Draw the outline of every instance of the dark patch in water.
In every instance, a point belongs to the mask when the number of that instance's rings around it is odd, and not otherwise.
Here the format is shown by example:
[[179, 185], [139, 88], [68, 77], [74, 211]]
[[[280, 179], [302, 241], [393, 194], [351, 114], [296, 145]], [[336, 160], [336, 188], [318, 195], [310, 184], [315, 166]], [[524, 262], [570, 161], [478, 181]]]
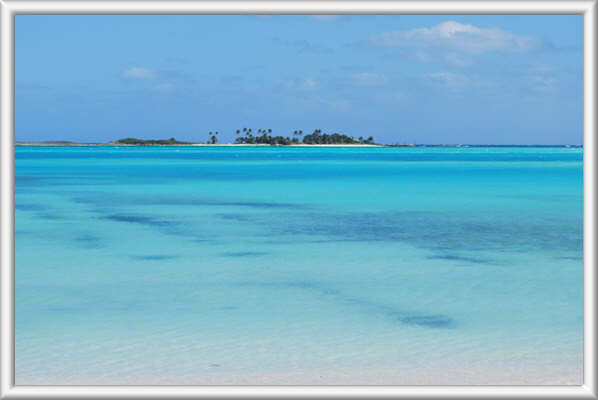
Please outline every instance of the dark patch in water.
[[56, 214], [42, 213], [38, 214], [36, 216], [41, 219], [52, 220], [57, 220], [64, 219], [64, 217], [60, 215]]
[[263, 208], [270, 209], [274, 208], [295, 209], [302, 209], [306, 206], [299, 204], [282, 203], [266, 202], [215, 202], [213, 203], [205, 203], [209, 205], [232, 206], [237, 206], [257, 208]]
[[115, 215], [108, 215], [100, 217], [101, 219], [122, 222], [152, 226], [160, 227], [171, 226], [175, 224], [171, 221], [168, 221], [156, 219], [151, 217], [144, 216], [126, 215], [117, 214]]
[[496, 264], [492, 261], [487, 259], [474, 257], [470, 257], [462, 256], [451, 254], [442, 254], [438, 255], [428, 256], [427, 259], [438, 260], [456, 261], [461, 262], [479, 264]]
[[380, 314], [404, 324], [433, 328], [447, 328], [455, 326], [454, 320], [448, 316], [439, 314], [429, 314], [402, 310], [386, 304], [360, 299], [350, 297], [346, 297], [345, 301], [352, 304], [358, 305], [367, 310]]
[[172, 206], [206, 206], [229, 207], [243, 207], [261, 209], [305, 209], [307, 206], [300, 204], [271, 202], [251, 201], [232, 201], [220, 200], [198, 199], [159, 198], [153, 198], [148, 201], [143, 201], [143, 204], [174, 205]]
[[47, 209], [45, 206], [37, 204], [15, 204], [15, 209], [21, 211], [42, 211]]
[[72, 200], [78, 203], [99, 205], [102, 206], [106, 204], [147, 205], [193, 206], [211, 206], [234, 207], [244, 207], [262, 209], [305, 209], [310, 207], [308, 205], [291, 203], [268, 202], [258, 201], [236, 201], [189, 198], [185, 198], [162, 196], [141, 197], [135, 196], [124, 196], [115, 194], [97, 193], [88, 194], [82, 195], [75, 195]]
[[[164, 233], [202, 239], [201, 234], [186, 231], [192, 226], [181, 223], [174, 230], [173, 223], [153, 218], [125, 216], [117, 214], [114, 209], [105, 208], [105, 204], [149, 205], [153, 204], [170, 205], [250, 207], [270, 211], [262, 213], [253, 211], [215, 214], [220, 219], [260, 226], [263, 230], [263, 236], [287, 241], [342, 242], [400, 242], [442, 254], [466, 251], [526, 252], [532, 250], [556, 250], [577, 251], [582, 248], [581, 214], [565, 218], [528, 215], [506, 214], [499, 218], [487, 212], [470, 213], [458, 211], [452, 212], [405, 211], [387, 212], [359, 212], [345, 213], [323, 212], [313, 206], [290, 203], [215, 200], [192, 198], [180, 198], [165, 196], [129, 197], [113, 194], [97, 193], [91, 194], [75, 194], [78, 201], [104, 208], [101, 213], [110, 214], [105, 218], [165, 228]], [[493, 262], [477, 257], [464, 257], [451, 260], [480, 264]], [[253, 232], [253, 237], [260, 236], [259, 232]]]
[[94, 235], [90, 234], [83, 234], [73, 238], [73, 241], [80, 247], [91, 249], [99, 248], [103, 247], [100, 238]]
[[266, 255], [269, 253], [263, 252], [258, 252], [246, 251], [244, 252], [231, 252], [221, 253], [222, 256], [231, 257], [244, 257], [261, 256]]
[[[269, 215], [269, 220], [261, 221], [263, 225], [269, 228], [272, 236], [279, 237], [286, 235], [311, 237], [310, 241], [357, 241], [366, 242], [379, 241], [402, 242], [422, 248], [442, 252], [491, 250], [496, 251], [520, 251], [557, 249], [577, 251], [582, 247], [581, 223], [579, 219], [546, 219], [523, 216], [499, 218], [483, 213], [476, 215], [467, 215], [454, 213], [424, 212], [407, 212], [327, 214], [323, 213], [307, 212], [299, 214]], [[471, 257], [471, 262], [492, 262]]]
[[337, 289], [331, 288], [314, 281], [300, 280], [295, 281], [275, 282], [247, 282], [239, 284], [241, 286], [257, 286], [266, 288], [287, 289], [300, 289], [313, 292], [326, 297], [333, 298], [342, 303], [359, 309], [363, 312], [379, 314], [385, 317], [403, 324], [431, 328], [450, 328], [455, 326], [455, 322], [451, 317], [440, 314], [431, 314], [402, 310], [390, 305], [357, 298], [345, 295]]
[[177, 221], [172, 221], [145, 216], [133, 215], [113, 214], [111, 215], [106, 215], [99, 217], [101, 219], [140, 225], [158, 229], [162, 233], [170, 235], [195, 238], [198, 236], [191, 232], [187, 232], [181, 229], [181, 223]]
[[179, 258], [179, 256], [169, 255], [141, 255], [139, 256], [131, 256], [131, 258], [133, 258], [137, 260], [148, 261], [154, 261], [169, 260]]
[[15, 187], [20, 186], [33, 186], [33, 187], [42, 185], [43, 184], [43, 180], [42, 178], [33, 176], [15, 175]]
[[77, 236], [74, 240], [76, 241], [83, 242], [91, 242], [98, 241], [99, 239], [99, 238], [93, 235], [88, 234], [84, 234], [84, 235]]

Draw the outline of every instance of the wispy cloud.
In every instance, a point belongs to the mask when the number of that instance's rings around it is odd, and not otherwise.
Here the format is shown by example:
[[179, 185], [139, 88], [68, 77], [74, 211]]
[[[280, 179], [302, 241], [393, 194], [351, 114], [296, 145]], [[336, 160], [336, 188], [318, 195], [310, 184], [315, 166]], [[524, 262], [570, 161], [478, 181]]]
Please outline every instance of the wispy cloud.
[[507, 52], [524, 52], [539, 49], [546, 45], [541, 39], [531, 36], [523, 36], [497, 28], [481, 28], [473, 25], [463, 24], [453, 21], [447, 21], [432, 27], [417, 28], [411, 30], [387, 32], [370, 37], [369, 42], [372, 46], [389, 47], [433, 48], [439, 48], [466, 53], [477, 54], [500, 51]]
[[446, 89], [455, 90], [461, 89], [469, 84], [469, 79], [465, 75], [453, 73], [453, 72], [442, 71], [442, 72], [427, 73], [421, 76], [424, 82], [432, 86]]
[[284, 86], [289, 89], [302, 90], [315, 90], [318, 86], [317, 80], [307, 77], [309, 78], [294, 79], [283, 82]]
[[509, 84], [499, 79], [493, 78], [472, 74], [465, 74], [446, 71], [427, 73], [420, 76], [421, 80], [425, 85], [446, 91], [453, 94], [460, 93], [466, 90], [474, 90], [478, 93], [496, 93], [500, 88], [504, 93], [505, 87]]
[[505, 82], [505, 84], [518, 85], [523, 91], [531, 96], [540, 97], [540, 98], [558, 94], [560, 90], [566, 88], [566, 84], [564, 84], [568, 77], [565, 71], [557, 65], [546, 63], [537, 63], [522, 65], [512, 68], [509, 76], [511, 77], [510, 82]]
[[146, 68], [138, 67], [132, 67], [124, 71], [121, 75], [123, 78], [138, 79], [154, 79], [158, 76], [154, 71]]
[[387, 76], [383, 74], [374, 73], [368, 72], [363, 72], [361, 73], [356, 73], [351, 76], [353, 82], [358, 85], [363, 86], [380, 86], [386, 84], [389, 80]]

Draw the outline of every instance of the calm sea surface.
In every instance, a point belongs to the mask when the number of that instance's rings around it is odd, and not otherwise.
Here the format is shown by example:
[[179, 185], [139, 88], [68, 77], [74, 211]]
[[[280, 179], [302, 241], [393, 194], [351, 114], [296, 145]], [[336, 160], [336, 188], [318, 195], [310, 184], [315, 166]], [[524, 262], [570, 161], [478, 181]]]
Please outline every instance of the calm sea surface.
[[580, 384], [582, 379], [582, 148], [346, 148], [16, 147], [16, 384], [277, 384], [521, 384]]

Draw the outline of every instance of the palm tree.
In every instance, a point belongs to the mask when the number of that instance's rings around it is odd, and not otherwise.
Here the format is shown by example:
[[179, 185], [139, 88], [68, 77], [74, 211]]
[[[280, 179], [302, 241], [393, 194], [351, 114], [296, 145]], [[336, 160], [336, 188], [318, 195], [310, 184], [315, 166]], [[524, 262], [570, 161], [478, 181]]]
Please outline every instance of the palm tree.
[[269, 128], [268, 131], [268, 133], [272, 133], [272, 129]]
[[238, 135], [240, 134], [240, 130], [238, 128], [236, 131], [237, 136]]

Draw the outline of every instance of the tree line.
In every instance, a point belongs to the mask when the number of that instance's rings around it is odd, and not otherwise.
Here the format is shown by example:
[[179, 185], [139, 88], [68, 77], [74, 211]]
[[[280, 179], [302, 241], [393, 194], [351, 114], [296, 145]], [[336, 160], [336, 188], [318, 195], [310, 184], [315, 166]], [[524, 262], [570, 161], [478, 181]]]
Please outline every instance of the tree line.
[[[373, 136], [366, 138], [360, 136], [356, 139], [353, 137], [338, 133], [322, 133], [322, 129], [316, 129], [310, 134], [304, 135], [302, 130], [297, 130], [293, 131], [293, 137], [276, 136], [272, 136], [272, 129], [258, 129], [256, 133], [250, 128], [236, 129], [236, 138], [234, 143], [239, 144], [289, 145], [298, 144], [375, 144]], [[174, 138], [157, 140], [151, 139], [124, 138], [113, 142], [116, 144], [139, 145], [169, 145], [192, 144], [189, 142], [178, 141]], [[208, 144], [218, 144], [218, 131], [210, 131]]]
[[[367, 138], [361, 137], [357, 139], [353, 137], [338, 133], [329, 134], [323, 133], [321, 129], [316, 129], [310, 134], [304, 136], [302, 130], [297, 130], [293, 131], [293, 137], [275, 136], [271, 135], [273, 129], [258, 129], [256, 136], [251, 128], [236, 129], [236, 138], [235, 143], [240, 144], [259, 144], [280, 145], [305, 144], [375, 144], [372, 135]], [[212, 140], [215, 137], [211, 136]]]

